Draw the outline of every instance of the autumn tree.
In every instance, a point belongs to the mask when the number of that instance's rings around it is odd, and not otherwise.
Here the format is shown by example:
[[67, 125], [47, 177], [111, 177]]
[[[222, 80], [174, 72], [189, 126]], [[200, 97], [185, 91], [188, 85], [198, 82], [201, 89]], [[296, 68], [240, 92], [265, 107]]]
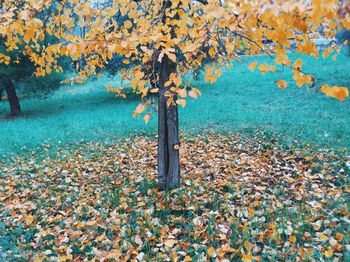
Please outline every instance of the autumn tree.
[[[27, 87], [22, 92], [23, 94], [33, 96], [33, 95], [37, 96], [45, 95], [57, 89], [62, 81], [62, 77], [58, 74], [51, 74], [43, 78], [37, 79], [34, 75], [36, 67], [30, 57], [24, 52], [25, 46], [25, 41], [20, 42], [15, 48], [8, 48], [7, 43], [8, 43], [6, 38], [0, 36], [0, 96], [5, 92], [10, 106], [10, 115], [13, 117], [19, 116], [21, 112], [20, 100], [17, 93], [18, 85], [25, 86]], [[44, 28], [46, 26], [46, 22], [50, 12], [56, 3], [53, 0], [52, 5], [49, 9], [36, 12], [35, 16], [40, 18], [43, 22], [41, 22]], [[3, 26], [6, 26], [8, 22], [8, 18], [5, 11], [8, 4], [5, 3], [0, 10], [0, 21]], [[46, 45], [54, 43], [58, 39], [48, 34], [44, 41]], [[23, 4], [12, 2], [13, 4], [17, 4], [16, 7], [17, 10]], [[32, 30], [35, 30], [36, 26], [32, 23]], [[35, 77], [37, 80], [33, 81]]]
[[[35, 67], [31, 61], [29, 61], [28, 57], [21, 54], [15, 54], [9, 54], [5, 60], [4, 63], [0, 64], [0, 99], [2, 94], [6, 95], [9, 104], [11, 117], [15, 117], [21, 115], [21, 108], [18, 90], [20, 90], [20, 95], [26, 97], [35, 97], [39, 98], [47, 95], [58, 89], [64, 79], [62, 74], [54, 73], [37, 79], [33, 74], [35, 71]], [[11, 58], [15, 62], [10, 63]]]
[[[205, 80], [212, 83], [223, 74], [221, 68], [240, 60], [241, 51], [248, 55], [266, 54], [271, 57], [271, 64], [251, 64], [250, 70], [257, 68], [263, 73], [276, 71], [276, 64], [281, 65], [293, 71], [296, 84], [300, 87], [315, 84], [315, 78], [303, 70], [301, 60], [292, 61], [288, 52], [292, 38], [297, 44], [296, 52], [318, 58], [320, 54], [313, 40], [319, 36], [334, 37], [337, 30], [350, 27], [349, 15], [340, 18], [337, 11], [341, 4], [336, 0], [314, 0], [310, 1], [278, 0], [271, 1], [257, 0], [246, 1], [230, 0], [168, 0], [156, 1], [152, 0], [138, 1], [115, 0], [111, 1], [92, 1], [64, 0], [54, 3], [50, 0], [29, 0], [24, 2], [16, 0], [4, 0], [1, 7], [2, 16], [0, 28], [1, 36], [6, 39], [5, 46], [9, 52], [22, 46], [21, 51], [36, 64], [36, 76], [43, 76], [64, 69], [59, 64], [59, 57], [68, 57], [76, 62], [83, 59], [85, 63], [79, 64], [77, 75], [72, 81], [80, 82], [100, 71], [116, 54], [124, 58], [119, 66], [121, 78], [130, 82], [134, 92], [140, 95], [142, 102], [135, 110], [133, 117], [143, 114], [146, 123], [153, 114], [150, 105], [155, 103], [149, 94], [158, 94], [158, 180], [161, 190], [180, 186], [178, 105], [185, 107], [188, 95], [196, 99], [200, 94], [200, 90], [184, 82], [184, 76], [201, 68], [205, 68]], [[348, 96], [348, 90], [343, 87], [323, 85], [320, 90], [327, 95], [343, 100]], [[48, 9], [53, 10], [44, 22], [36, 15]], [[335, 45], [326, 50], [324, 56], [339, 53], [339, 48]], [[47, 36], [53, 36], [59, 40], [56, 44], [45, 43]], [[283, 90], [288, 84], [285, 80], [280, 79], [275, 82]], [[84, 34], [77, 33], [76, 26], [85, 28]], [[115, 17], [123, 17], [123, 22], [119, 23]], [[121, 90], [115, 87], [114, 91], [119, 94]]]
[[[343, 29], [342, 31], [338, 33], [338, 37], [339, 41], [343, 42], [344, 45], [347, 46], [347, 56], [350, 56], [350, 30]], [[341, 4], [338, 9], [338, 13], [339, 17], [346, 17], [350, 15], [350, 0], [345, 0], [341, 1]]]

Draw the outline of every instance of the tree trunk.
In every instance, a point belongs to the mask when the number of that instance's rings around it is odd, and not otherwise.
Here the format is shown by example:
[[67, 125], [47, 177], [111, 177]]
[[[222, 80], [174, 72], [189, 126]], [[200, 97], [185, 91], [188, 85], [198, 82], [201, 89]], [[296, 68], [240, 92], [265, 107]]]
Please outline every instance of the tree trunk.
[[[173, 105], [167, 106], [167, 101], [168, 97], [165, 97], [165, 92], [167, 91], [167, 87], [165, 87], [165, 82], [168, 81], [170, 74], [176, 71], [176, 63], [172, 62], [165, 54], [159, 66], [159, 88], [158, 111], [158, 185], [160, 190], [176, 188], [180, 186], [180, 175], [179, 152], [179, 144], [180, 146], [178, 127], [178, 111], [177, 104]], [[174, 97], [174, 101], [176, 101], [176, 97]]]
[[6, 91], [9, 103], [10, 104], [11, 116], [16, 116], [20, 115], [21, 111], [19, 100], [17, 96], [16, 91], [11, 80], [6, 80], [4, 81], [5, 91]]
[[2, 101], [3, 91], [4, 93], [4, 88], [0, 88], [0, 101]]

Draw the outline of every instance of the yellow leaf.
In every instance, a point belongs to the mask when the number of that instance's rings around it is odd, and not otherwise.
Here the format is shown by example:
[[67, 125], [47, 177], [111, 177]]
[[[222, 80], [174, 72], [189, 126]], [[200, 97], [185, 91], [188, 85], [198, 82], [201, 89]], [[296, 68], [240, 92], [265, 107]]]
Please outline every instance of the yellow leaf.
[[172, 53], [168, 52], [167, 51], [167, 55], [170, 60], [176, 63], [176, 55]]
[[59, 258], [60, 262], [64, 262], [68, 260], [72, 260], [73, 259], [73, 255], [71, 254], [67, 254], [69, 255], [60, 256]]
[[261, 65], [257, 68], [261, 71], [262, 76], [263, 75], [265, 75], [268, 69], [268, 65], [265, 63]]
[[216, 70], [216, 75], [217, 77], [221, 77], [223, 73], [222, 70], [218, 69], [220, 70]]
[[172, 83], [172, 82], [170, 79], [168, 82], [167, 80], [164, 84], [165, 87], [169, 87]]
[[123, 6], [123, 7], [120, 8], [121, 15], [124, 16], [127, 14], [128, 10], [128, 8], [127, 8]]
[[128, 206], [126, 202], [122, 202], [120, 206], [124, 209], [128, 208]]
[[130, 20], [126, 20], [124, 23], [124, 28], [129, 29], [132, 27], [132, 24]]
[[296, 242], [296, 237], [295, 236], [291, 236], [288, 238], [289, 242], [294, 243]]
[[213, 58], [214, 57], [216, 52], [215, 53], [215, 49], [211, 47], [209, 50], [209, 52], [208, 52], [211, 58]]
[[253, 72], [255, 69], [258, 63], [257, 61], [252, 63], [249, 65], [249, 70]]
[[135, 74], [135, 78], [138, 80], [140, 80], [144, 77], [144, 73], [140, 71]]
[[251, 206], [249, 206], [248, 209], [249, 214], [252, 218], [255, 214], [255, 211], [253, 207]]
[[177, 98], [176, 103], [180, 105], [184, 108], [186, 104], [186, 100], [182, 99], [178, 99]]
[[333, 255], [333, 253], [331, 249], [330, 248], [326, 251], [325, 252], [325, 256], [329, 258], [331, 258]]
[[321, 87], [321, 91], [328, 96], [331, 97], [341, 100], [345, 100], [349, 95], [349, 90], [347, 89], [349, 88], [336, 86], [330, 87], [327, 85], [325, 85]]
[[301, 59], [297, 59], [295, 63], [294, 64], [294, 68], [296, 69], [300, 69], [302, 66], [302, 60]]
[[336, 238], [338, 241], [342, 241], [343, 237], [343, 234], [342, 234], [338, 232], [336, 234]]
[[248, 253], [250, 253], [252, 249], [252, 246], [251, 245], [248, 241], [244, 241], [244, 244], [243, 244]]
[[177, 93], [178, 93], [181, 98], [183, 98], [187, 97], [187, 92], [186, 88], [182, 88], [184, 89], [179, 89]]
[[31, 215], [27, 215], [29, 216], [26, 216], [25, 220], [28, 225], [31, 225], [34, 220], [34, 217]]
[[34, 36], [34, 30], [32, 29], [27, 29], [23, 39], [27, 44]]
[[252, 254], [243, 254], [242, 258], [242, 262], [252, 262], [253, 259]]
[[200, 93], [199, 89], [195, 88], [191, 88], [193, 89], [189, 92], [189, 96], [191, 96], [191, 97], [196, 99], [197, 97], [201, 95], [201, 91]]
[[322, 241], [327, 241], [328, 239], [329, 238], [325, 235], [324, 234], [320, 234], [319, 239]]
[[166, 104], [167, 102], [167, 107], [171, 107], [169, 106], [174, 105], [174, 102], [173, 97], [170, 97], [168, 98]]
[[177, 243], [177, 241], [173, 239], [169, 239], [165, 241], [165, 246], [171, 248]]
[[193, 259], [189, 256], [187, 254], [184, 261], [187, 262], [191, 262], [192, 260]]
[[150, 114], [146, 114], [145, 116], [144, 114], [144, 121], [147, 125], [150, 119]]
[[91, 220], [87, 222], [86, 225], [88, 226], [92, 226], [98, 223], [94, 220]]
[[181, 78], [177, 78], [177, 77], [173, 79], [174, 84], [178, 87], [178, 85], [179, 87], [182, 82], [182, 79]]
[[134, 112], [133, 113], [133, 117], [135, 117], [140, 114], [144, 112], [146, 109], [148, 105], [148, 103], [144, 104], [140, 103], [136, 108]]
[[78, 229], [80, 229], [84, 227], [84, 223], [80, 222], [79, 221], [77, 225], [76, 225]]
[[100, 242], [105, 239], [106, 235], [104, 232], [103, 234], [98, 237], [96, 237], [96, 240]]
[[288, 86], [287, 82], [284, 80], [278, 80], [277, 83], [278, 87], [283, 90]]
[[40, 256], [36, 255], [33, 259], [33, 262], [39, 262], [43, 261], [43, 260]]
[[208, 250], [208, 255], [213, 258], [217, 257], [216, 256], [216, 252], [214, 248], [213, 247], [209, 247]]

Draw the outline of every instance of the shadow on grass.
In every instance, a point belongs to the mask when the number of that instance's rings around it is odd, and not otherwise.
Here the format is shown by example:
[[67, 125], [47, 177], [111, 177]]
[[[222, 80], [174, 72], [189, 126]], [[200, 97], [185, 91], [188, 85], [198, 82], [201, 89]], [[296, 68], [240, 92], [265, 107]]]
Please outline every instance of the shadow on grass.
[[[24, 99], [20, 101], [22, 106], [22, 112], [20, 116], [16, 117], [10, 116], [9, 112], [0, 112], [0, 121], [11, 121], [21, 119], [28, 119], [35, 120], [36, 118], [49, 117], [53, 115], [64, 115], [78, 110], [81, 111], [94, 111], [95, 106], [98, 107], [102, 104], [105, 106], [110, 106], [114, 105], [117, 107], [120, 105], [133, 103], [140, 100], [139, 96], [132, 94], [128, 94], [127, 99], [115, 96], [113, 94], [101, 91], [102, 92], [96, 92], [72, 95], [64, 98], [64, 100], [59, 97], [57, 98], [52, 96], [42, 99], [33, 98], [31, 99]], [[6, 101], [1, 101], [4, 103], [9, 103]], [[0, 102], [0, 108], [2, 107]]]

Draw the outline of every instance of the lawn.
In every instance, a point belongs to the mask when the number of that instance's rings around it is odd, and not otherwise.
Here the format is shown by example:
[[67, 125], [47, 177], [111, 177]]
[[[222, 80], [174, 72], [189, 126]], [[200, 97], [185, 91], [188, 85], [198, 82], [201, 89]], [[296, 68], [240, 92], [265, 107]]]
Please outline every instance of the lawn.
[[[242, 131], [246, 133], [254, 133], [258, 128], [272, 133], [282, 134], [282, 140], [287, 144], [292, 144], [296, 141], [307, 142], [332, 147], [350, 147], [350, 111], [349, 100], [341, 102], [318, 93], [314, 90], [298, 89], [291, 79], [291, 71], [285, 68], [278, 68], [276, 73], [263, 76], [257, 71], [252, 73], [248, 70], [248, 64], [256, 59], [249, 58], [244, 58], [242, 62], [234, 64], [233, 69], [224, 69], [224, 75], [214, 84], [207, 83], [203, 80], [192, 81], [193, 85], [201, 88], [202, 96], [197, 100], [189, 99], [188, 104], [185, 109], [180, 109], [180, 128], [185, 132], [198, 133], [205, 129]], [[131, 115], [138, 103], [137, 98], [127, 99], [117, 98], [111, 93], [106, 92], [105, 86], [109, 83], [117, 87], [120, 81], [104, 78], [90, 81], [82, 85], [74, 86], [64, 86], [52, 95], [45, 99], [22, 99], [23, 116], [17, 119], [7, 120], [8, 106], [6, 102], [0, 102], [0, 153], [5, 158], [6, 154], [23, 152], [45, 144], [54, 147], [60, 144], [70, 143], [75, 144], [81, 141], [98, 141], [109, 144], [114, 143], [115, 139], [132, 134], [155, 134], [157, 116], [153, 115], [149, 124], [145, 125], [141, 118], [133, 119]], [[304, 58], [304, 69], [317, 77], [317, 85], [328, 83], [334, 85], [350, 86], [350, 58], [340, 55], [337, 60]], [[289, 87], [282, 92], [273, 81], [281, 78], [288, 79]], [[257, 59], [260, 63], [267, 62], [272, 62], [270, 58], [262, 56]]]
[[343, 151], [309, 147], [284, 149], [276, 140], [268, 142], [262, 140], [260, 136], [223, 135], [215, 133], [204, 136], [184, 136], [185, 147], [181, 155], [182, 183], [181, 188], [165, 192], [158, 191], [156, 184], [156, 140], [143, 136], [121, 139], [114, 145], [109, 146], [95, 142], [85, 143], [74, 149], [67, 145], [62, 146], [54, 155], [39, 150], [17, 157], [10, 163], [0, 165], [4, 172], [0, 179], [0, 260], [17, 261], [33, 259], [37, 261], [80, 261], [84, 259], [101, 261], [194, 261], [349, 261], [348, 174], [350, 170], [350, 162]]
[[[131, 114], [139, 102], [135, 97], [125, 100], [106, 92], [105, 88], [112, 80], [106, 77], [77, 86], [65, 86], [45, 99], [22, 99], [23, 115], [16, 119], [6, 119], [7, 103], [1, 103], [0, 144], [0, 261], [19, 261], [31, 259], [35, 261], [127, 260], [150, 261], [319, 261], [349, 261], [349, 183], [350, 163], [348, 152], [350, 145], [350, 114], [349, 99], [343, 102], [327, 97], [313, 89], [299, 89], [292, 83], [289, 69], [278, 68], [276, 73], [263, 76], [258, 72], [249, 73], [248, 66], [254, 59], [245, 57], [241, 64], [237, 64], [212, 85], [200, 80], [191, 82], [194, 86], [201, 87], [202, 95], [198, 100], [189, 99], [187, 107], [180, 110], [180, 123], [182, 136], [181, 159], [182, 184], [180, 188], [164, 192], [158, 191], [156, 184], [157, 169], [156, 114], [146, 126], [141, 117], [133, 119]], [[334, 63], [331, 59], [323, 60], [305, 59], [305, 70], [315, 75], [319, 85], [326, 83], [350, 87], [350, 59], [340, 55]], [[273, 82], [281, 77], [289, 81], [289, 87], [282, 92]], [[270, 61], [268, 57], [256, 58], [261, 63]], [[117, 78], [112, 86], [121, 84]]]

